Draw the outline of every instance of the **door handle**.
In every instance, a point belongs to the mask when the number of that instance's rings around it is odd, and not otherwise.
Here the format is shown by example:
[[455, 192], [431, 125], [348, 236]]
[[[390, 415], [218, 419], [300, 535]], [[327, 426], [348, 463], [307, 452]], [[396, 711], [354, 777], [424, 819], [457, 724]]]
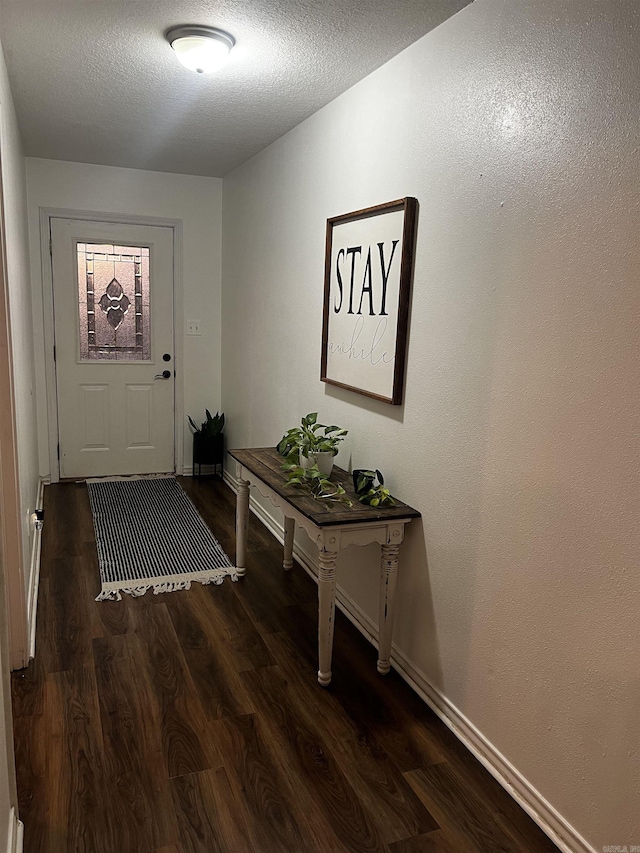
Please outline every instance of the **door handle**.
[[154, 379], [163, 379], [167, 380], [171, 377], [171, 373], [169, 370], [165, 370], [160, 374], [155, 375]]

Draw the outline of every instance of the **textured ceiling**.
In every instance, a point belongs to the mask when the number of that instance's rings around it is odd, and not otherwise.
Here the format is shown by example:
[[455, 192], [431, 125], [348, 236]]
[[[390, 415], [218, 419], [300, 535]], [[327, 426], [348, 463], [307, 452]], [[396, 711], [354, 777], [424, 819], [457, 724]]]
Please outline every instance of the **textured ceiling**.
[[[467, 4], [467, 0], [205, 0], [0, 0], [0, 32], [26, 155], [30, 156], [222, 177]], [[237, 42], [224, 69], [213, 75], [197, 75], [180, 67], [163, 34], [169, 27], [185, 23], [213, 25], [232, 32]]]

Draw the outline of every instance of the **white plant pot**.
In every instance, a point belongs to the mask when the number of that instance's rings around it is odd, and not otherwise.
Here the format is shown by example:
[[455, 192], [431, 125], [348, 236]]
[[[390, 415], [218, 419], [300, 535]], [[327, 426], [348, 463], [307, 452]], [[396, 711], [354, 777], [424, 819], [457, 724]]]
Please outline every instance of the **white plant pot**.
[[308, 458], [303, 455], [302, 451], [300, 451], [300, 464], [302, 468], [307, 469], [316, 463], [321, 473], [328, 477], [331, 473], [333, 466], [334, 454], [329, 451], [310, 452]]

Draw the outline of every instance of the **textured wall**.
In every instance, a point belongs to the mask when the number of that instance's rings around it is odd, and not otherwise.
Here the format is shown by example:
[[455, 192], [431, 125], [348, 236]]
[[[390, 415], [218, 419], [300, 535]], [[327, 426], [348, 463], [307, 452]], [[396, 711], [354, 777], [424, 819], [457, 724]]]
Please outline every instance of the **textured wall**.
[[[231, 446], [272, 444], [303, 414], [311, 410], [351, 431], [338, 463], [381, 467], [392, 489], [423, 512], [423, 522], [411, 524], [403, 552], [395, 640], [403, 653], [592, 845], [640, 843], [638, 736], [640, 711], [639, 646], [639, 364], [638, 116], [640, 16], [634, 0], [518, 0], [477, 0], [224, 180], [223, 395]], [[395, 409], [319, 382], [325, 218], [406, 195], [418, 197], [420, 210], [405, 403]], [[377, 588], [366, 556], [351, 550], [341, 562], [341, 586], [375, 622]]]
[[[201, 319], [201, 336], [184, 336], [184, 411], [203, 418], [205, 406], [215, 411], [220, 407], [220, 291], [221, 261], [221, 180], [213, 178], [204, 178], [93, 165], [27, 158], [27, 173], [35, 328], [42, 329], [42, 292], [39, 223], [39, 207], [54, 208], [179, 219], [183, 221], [183, 310], [185, 319]], [[39, 334], [36, 351], [41, 474], [49, 473], [43, 343]], [[191, 434], [186, 427], [184, 437], [184, 461], [188, 466], [191, 461]]]

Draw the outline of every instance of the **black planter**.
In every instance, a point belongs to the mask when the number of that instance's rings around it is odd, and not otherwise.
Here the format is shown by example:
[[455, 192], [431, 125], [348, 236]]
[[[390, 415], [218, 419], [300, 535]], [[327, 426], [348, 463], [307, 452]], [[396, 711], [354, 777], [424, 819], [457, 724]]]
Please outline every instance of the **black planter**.
[[358, 479], [362, 477], [366, 481], [360, 493], [365, 493], [375, 485], [377, 479], [380, 485], [384, 485], [384, 480], [380, 471], [370, 472], [370, 469], [354, 469], [352, 473], [355, 493], [359, 495], [358, 488]]
[[198, 479], [202, 474], [202, 465], [214, 467], [213, 475], [218, 477], [218, 467], [220, 468], [219, 476], [222, 477], [222, 469], [224, 458], [224, 434], [220, 433], [214, 437], [209, 437], [201, 433], [194, 433], [193, 438], [193, 475], [196, 476], [196, 465], [198, 469]]
[[368, 491], [373, 485], [375, 478], [365, 474], [366, 469], [354, 469], [352, 473], [353, 479], [354, 489], [357, 495], [358, 493], [358, 480], [361, 476], [366, 481], [366, 485], [363, 489], [364, 492]]

